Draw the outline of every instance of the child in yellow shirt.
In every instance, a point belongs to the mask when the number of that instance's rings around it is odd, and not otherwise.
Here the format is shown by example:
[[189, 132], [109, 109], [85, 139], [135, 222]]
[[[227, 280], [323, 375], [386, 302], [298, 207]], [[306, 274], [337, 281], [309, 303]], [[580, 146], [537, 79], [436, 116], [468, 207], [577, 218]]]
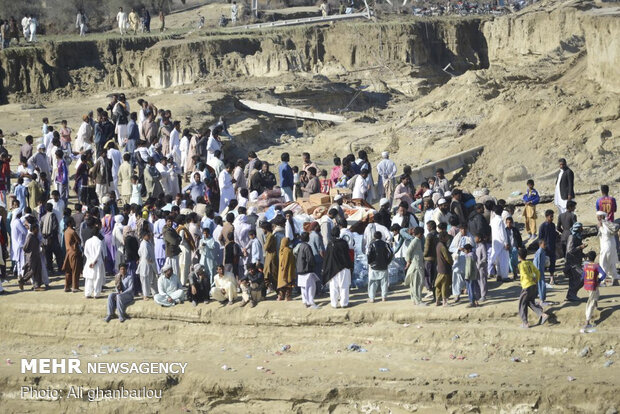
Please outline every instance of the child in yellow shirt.
[[532, 309], [539, 317], [541, 325], [545, 323], [549, 316], [543, 312], [543, 308], [537, 305], [535, 301], [538, 295], [538, 290], [537, 283], [540, 278], [540, 272], [531, 261], [526, 260], [527, 254], [527, 250], [524, 248], [519, 248], [519, 255], [520, 259], [519, 268], [520, 280], [522, 288], [519, 300], [519, 314], [522, 320], [522, 328], [529, 328], [528, 317], [528, 307]]

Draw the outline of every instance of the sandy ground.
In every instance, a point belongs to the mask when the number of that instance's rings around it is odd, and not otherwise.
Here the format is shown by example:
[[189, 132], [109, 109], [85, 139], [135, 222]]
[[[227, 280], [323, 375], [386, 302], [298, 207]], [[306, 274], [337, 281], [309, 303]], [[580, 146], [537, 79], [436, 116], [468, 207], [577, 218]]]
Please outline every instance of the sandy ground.
[[[562, 304], [566, 286], [562, 283], [550, 292], [552, 322], [523, 331], [517, 315], [518, 283], [512, 282], [500, 285], [492, 282], [489, 298], [480, 308], [468, 309], [463, 302], [449, 308], [413, 307], [403, 286], [395, 286], [386, 303], [366, 304], [366, 292], [354, 291], [349, 309], [331, 309], [325, 296], [318, 301], [322, 309], [306, 310], [298, 298], [289, 303], [274, 302], [273, 297], [254, 308], [228, 307], [215, 303], [193, 307], [188, 303], [169, 309], [140, 300], [128, 309], [132, 319], [121, 325], [117, 320], [105, 324], [105, 299], [87, 300], [80, 294], [62, 292], [63, 278], [53, 277], [52, 289], [46, 292], [18, 291], [14, 282], [4, 286], [14, 293], [0, 300], [0, 355], [0, 400], [5, 412], [78, 412], [94, 408], [99, 412], [120, 412], [132, 409], [154, 412], [262, 412], [404, 413], [409, 412], [604, 412], [619, 405], [617, 353], [606, 357], [604, 352], [619, 349], [618, 287], [603, 288], [596, 318], [599, 325], [591, 334], [580, 333], [585, 304]], [[20, 375], [20, 358], [79, 358], [85, 362], [188, 362], [184, 375]], [[146, 387], [163, 391], [161, 400], [103, 400], [92, 402], [82, 399], [39, 400], [21, 397], [21, 386], [50, 387], [67, 391], [71, 387], [125, 389]], [[346, 349], [352, 343], [360, 345], [366, 352], [351, 352]], [[586, 346], [590, 349], [585, 357], [578, 356]]]

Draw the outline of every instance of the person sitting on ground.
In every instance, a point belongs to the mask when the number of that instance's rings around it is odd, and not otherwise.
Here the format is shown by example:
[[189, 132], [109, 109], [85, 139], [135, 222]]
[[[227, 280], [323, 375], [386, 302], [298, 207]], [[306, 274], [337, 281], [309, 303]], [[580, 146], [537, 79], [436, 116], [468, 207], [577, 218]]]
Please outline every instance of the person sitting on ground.
[[115, 282], [116, 292], [109, 294], [107, 304], [107, 315], [104, 320], [107, 324], [112, 319], [116, 317], [116, 311], [118, 311], [118, 318], [121, 323], [130, 318], [129, 317], [126, 312], [128, 306], [134, 303], [133, 275], [127, 273], [127, 265], [123, 263], [119, 265], [119, 272], [115, 277]]
[[235, 276], [231, 273], [224, 273], [224, 265], [218, 265], [216, 270], [217, 272], [213, 280], [214, 285], [210, 293], [211, 297], [222, 304], [227, 303], [228, 306], [232, 306], [237, 296], [237, 290]]
[[170, 307], [182, 303], [185, 298], [185, 292], [179, 280], [178, 275], [174, 274], [172, 265], [170, 263], [166, 263], [162, 268], [158, 281], [158, 294], [154, 295], [154, 301], [158, 304], [164, 307]]
[[250, 307], [255, 307], [258, 302], [262, 300], [262, 293], [264, 281], [264, 275], [258, 268], [254, 262], [247, 265], [247, 270], [240, 280], [240, 285], [242, 297], [242, 301], [241, 305], [242, 307], [250, 303]]
[[187, 291], [187, 295], [188, 301], [191, 301], [193, 306], [197, 306], [199, 302], [210, 303], [210, 296], [209, 296], [211, 287], [209, 278], [205, 271], [204, 267], [200, 264], [195, 264], [193, 267], [193, 271], [189, 275], [189, 285]]

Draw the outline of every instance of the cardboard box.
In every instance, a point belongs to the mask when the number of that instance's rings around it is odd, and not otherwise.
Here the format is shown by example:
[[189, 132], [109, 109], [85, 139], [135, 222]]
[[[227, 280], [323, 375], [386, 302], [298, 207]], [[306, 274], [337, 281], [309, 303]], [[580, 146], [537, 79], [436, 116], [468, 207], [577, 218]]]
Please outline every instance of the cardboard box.
[[324, 207], [329, 208], [330, 204], [331, 203], [318, 204], [318, 205], [314, 203], [308, 199], [297, 199], [296, 201], [305, 213], [311, 215], [314, 211], [316, 209], [319, 207], [323, 206]]
[[309, 200], [312, 204], [316, 205], [329, 204], [331, 200], [330, 195], [321, 193], [317, 193], [309, 196]]

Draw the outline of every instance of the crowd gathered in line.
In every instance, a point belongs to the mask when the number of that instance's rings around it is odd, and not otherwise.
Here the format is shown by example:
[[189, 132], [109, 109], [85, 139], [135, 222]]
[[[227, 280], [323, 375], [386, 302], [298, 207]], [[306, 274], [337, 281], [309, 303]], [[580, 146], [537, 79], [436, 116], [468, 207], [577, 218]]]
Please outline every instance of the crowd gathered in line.
[[[599, 259], [587, 248], [575, 211], [574, 174], [562, 158], [554, 195], [555, 210], [547, 209], [539, 227], [537, 206], [541, 201], [533, 180], [528, 180], [523, 199], [526, 240], [517, 226], [514, 207], [482, 190], [473, 194], [453, 187], [441, 168], [415, 187], [410, 166], [403, 166], [401, 174], [387, 151], [381, 154], [381, 159], [373, 169], [366, 151], [334, 158], [331, 170], [320, 169], [306, 151], [301, 166], [291, 166], [289, 153], [281, 153], [277, 171], [270, 171], [271, 164], [250, 151], [246, 160], [225, 158], [224, 149], [235, 146], [224, 119], [205, 130], [191, 132], [172, 117], [172, 113], [140, 98], [133, 113], [124, 94], [117, 94], [107, 107], [85, 114], [75, 134], [64, 119], [57, 128], [44, 117], [40, 136], [27, 135], [20, 149], [17, 169], [12, 169], [10, 152], [0, 142], [1, 276], [5, 283], [12, 274], [21, 290], [31, 283], [33, 291], [46, 291], [53, 270], [65, 273], [65, 292], [82, 292], [87, 299], [101, 296], [107, 276], [114, 277], [114, 292], [108, 295], [106, 321], [127, 319], [127, 308], [138, 296], [167, 308], [187, 301], [195, 305], [213, 300], [228, 304], [254, 305], [268, 298], [289, 302], [299, 293], [306, 308], [318, 308], [314, 297], [329, 289], [331, 307], [347, 307], [354, 270], [363, 257], [369, 301], [388, 300], [391, 267], [401, 272], [414, 305], [449, 306], [462, 300], [470, 307], [482, 306], [489, 294], [488, 280], [520, 281], [519, 311], [524, 327], [528, 327], [528, 308], [534, 311], [542, 324], [548, 319], [546, 287], [558, 283], [556, 260], [564, 259], [564, 275], [568, 282], [567, 301], [579, 301], [578, 292], [582, 287], [589, 292], [585, 323], [591, 326], [600, 286], [606, 275], [616, 284], [618, 226], [614, 222], [617, 207], [607, 185], [601, 185], [601, 194], [592, 210], [598, 221]], [[68, 198], [77, 197], [71, 208]]]

